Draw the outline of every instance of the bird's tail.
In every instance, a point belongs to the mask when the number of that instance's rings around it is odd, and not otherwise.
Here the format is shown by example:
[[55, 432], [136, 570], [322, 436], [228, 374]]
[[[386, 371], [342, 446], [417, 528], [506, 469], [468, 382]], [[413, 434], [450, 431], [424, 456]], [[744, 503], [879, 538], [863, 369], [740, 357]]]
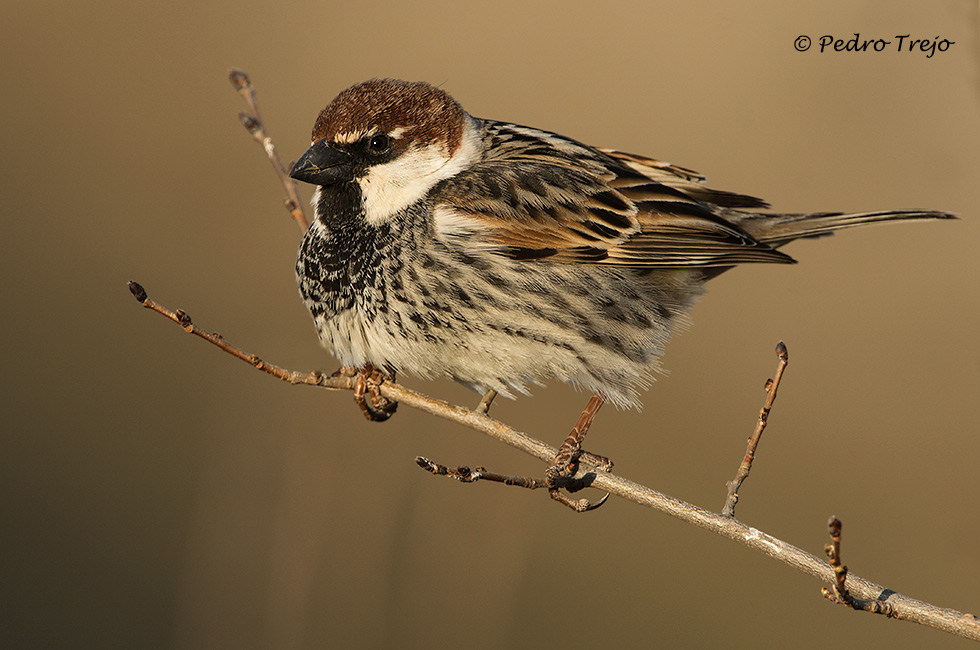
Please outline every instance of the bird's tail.
[[956, 215], [949, 212], [925, 210], [895, 210], [846, 214], [837, 213], [783, 214], [751, 213], [738, 210], [738, 215], [726, 214], [726, 218], [731, 219], [757, 240], [776, 248], [796, 239], [825, 236], [838, 230], [889, 221], [906, 221], [930, 219], [956, 219]]

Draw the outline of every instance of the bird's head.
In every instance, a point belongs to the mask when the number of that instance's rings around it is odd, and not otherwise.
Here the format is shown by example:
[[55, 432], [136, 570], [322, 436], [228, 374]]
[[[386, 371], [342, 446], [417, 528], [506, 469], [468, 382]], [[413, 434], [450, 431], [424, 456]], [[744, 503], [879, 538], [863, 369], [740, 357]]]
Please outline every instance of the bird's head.
[[352, 86], [342, 92], [320, 112], [312, 131], [312, 145], [291, 168], [290, 177], [323, 187], [346, 183], [359, 184], [363, 209], [369, 222], [380, 223], [419, 200], [437, 183], [458, 173], [472, 161], [478, 144], [472, 119], [448, 93], [425, 82], [411, 82], [389, 79], [373, 79]]

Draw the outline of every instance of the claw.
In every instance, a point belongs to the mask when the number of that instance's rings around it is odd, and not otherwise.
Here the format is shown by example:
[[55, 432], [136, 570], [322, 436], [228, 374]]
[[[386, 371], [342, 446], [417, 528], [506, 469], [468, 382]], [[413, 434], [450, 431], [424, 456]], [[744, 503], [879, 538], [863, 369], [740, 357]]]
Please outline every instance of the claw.
[[586, 499], [573, 500], [556, 488], [549, 490], [549, 495], [553, 499], [577, 512], [587, 512], [601, 507], [607, 500], [610, 495], [608, 493], [601, 498], [598, 502], [593, 503]]
[[[381, 371], [369, 365], [356, 371], [354, 390], [354, 399], [364, 415], [368, 420], [379, 422], [389, 419], [397, 409], [398, 403], [381, 395], [380, 386], [388, 377]], [[341, 372], [348, 370], [344, 368]]]

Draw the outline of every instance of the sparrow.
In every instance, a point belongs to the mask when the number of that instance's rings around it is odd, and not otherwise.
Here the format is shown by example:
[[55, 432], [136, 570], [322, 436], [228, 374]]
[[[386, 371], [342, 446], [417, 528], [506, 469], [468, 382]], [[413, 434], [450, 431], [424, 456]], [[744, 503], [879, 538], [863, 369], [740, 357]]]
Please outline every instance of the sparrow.
[[325, 348], [346, 367], [370, 371], [376, 383], [401, 371], [421, 378], [448, 377], [482, 394], [493, 391], [510, 398], [552, 378], [571, 383], [620, 408], [639, 407], [641, 393], [661, 369], [660, 358], [671, 333], [681, 327], [708, 280], [741, 263], [794, 263], [781, 247], [794, 240], [878, 222], [955, 218], [951, 213], [928, 210], [795, 214], [771, 213], [760, 198], [706, 187], [705, 177], [689, 169], [636, 154], [594, 147], [546, 130], [470, 116], [446, 91], [426, 83], [373, 78], [344, 90], [319, 113], [312, 131], [312, 146], [293, 164], [291, 177], [314, 185], [315, 217], [300, 246], [296, 270], [299, 291]]

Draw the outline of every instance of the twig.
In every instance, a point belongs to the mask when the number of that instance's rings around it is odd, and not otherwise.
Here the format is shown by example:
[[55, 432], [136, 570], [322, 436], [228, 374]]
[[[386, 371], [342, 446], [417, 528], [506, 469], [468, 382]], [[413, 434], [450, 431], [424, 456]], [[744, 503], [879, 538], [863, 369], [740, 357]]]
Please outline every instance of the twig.
[[840, 520], [833, 516], [828, 521], [829, 533], [833, 542], [825, 545], [825, 552], [834, 571], [834, 581], [832, 590], [825, 587], [821, 589], [822, 595], [832, 602], [848, 606], [856, 610], [880, 614], [890, 617], [895, 616], [894, 609], [890, 603], [885, 601], [894, 593], [886, 590], [873, 599], [865, 599], [855, 598], [849, 591], [846, 585], [846, 581], [848, 574], [848, 568], [841, 563], [840, 548], [842, 525]]
[[776, 353], [779, 360], [775, 377], [767, 380], [765, 387], [767, 394], [766, 400], [759, 414], [755, 430], [748, 440], [746, 453], [738, 469], [735, 477], [727, 483], [727, 496], [721, 514], [730, 517], [734, 517], [735, 509], [738, 499], [738, 491], [744, 480], [748, 478], [759, 442], [767, 423], [769, 414], [772, 408], [783, 373], [788, 363], [788, 350], [781, 340], [776, 347]]
[[[732, 517], [716, 514], [610, 473], [596, 472], [591, 486], [643, 506], [651, 508], [733, 540], [826, 582], [835, 581], [834, 570], [826, 561], [747, 525]], [[468, 409], [423, 395], [393, 382], [386, 381], [378, 388], [384, 397], [478, 431], [546, 462], [552, 461], [556, 454], [556, 449], [475, 409]], [[854, 574], [848, 574], [849, 593], [863, 599], [878, 600], [886, 594], [892, 610], [891, 617], [914, 622], [967, 638], [980, 641], [980, 619], [974, 615], [936, 606], [899, 594]], [[141, 304], [179, 324], [188, 332], [197, 335], [225, 351], [257, 368], [291, 383], [321, 386], [325, 388], [353, 390], [353, 378], [289, 371], [266, 363], [226, 342], [220, 335], [203, 332], [193, 325], [185, 313], [172, 311], [152, 301], [137, 283], [130, 282], [130, 289]]]
[[267, 134], [256, 101], [256, 93], [246, 72], [232, 67], [229, 71], [229, 79], [237, 91], [243, 96], [252, 113], [239, 113], [239, 120], [257, 142], [262, 145], [279, 178], [287, 193], [287, 197], [284, 202], [286, 208], [303, 233], [308, 230], [308, 221], [302, 209], [295, 182], [289, 175], [287, 170], [280, 159], [271, 139]]
[[173, 311], [151, 300], [142, 286], [138, 282], [130, 281], [127, 286], [138, 302], [148, 309], [162, 315], [181, 326], [185, 332], [198, 336], [228, 353], [260, 370], [291, 384], [304, 384], [339, 390], [353, 390], [355, 383], [354, 378], [336, 373], [330, 377], [317, 371], [306, 373], [288, 370], [266, 362], [257, 356], [246, 352], [226, 342], [221, 334], [204, 331], [194, 325], [190, 316], [182, 310]]
[[[507, 475], [491, 472], [481, 466], [471, 470], [468, 466], [460, 466], [454, 470], [418, 455], [415, 460], [420, 467], [435, 475], [446, 476], [464, 483], [473, 483], [482, 480], [530, 489], [547, 488], [553, 499], [558, 501], [577, 512], [585, 512], [597, 509], [607, 501], [609, 494], [604, 495], [598, 502], [593, 503], [586, 499], [574, 500], [564, 495], [560, 498], [555, 498], [554, 493], [557, 487], [569, 487], [570, 491], [574, 491], [590, 485], [595, 476], [594, 472], [588, 472], [582, 477], [576, 475], [568, 477], [562, 477], [556, 482], [531, 477]], [[572, 485], [576, 481], [582, 482], [584, 485]]]
[[511, 476], [487, 471], [485, 467], [477, 467], [472, 470], [466, 466], [459, 466], [456, 470], [434, 462], [419, 455], [415, 460], [420, 467], [435, 475], [446, 476], [465, 483], [471, 483], [483, 480], [532, 489], [547, 487], [544, 481], [528, 477]]

